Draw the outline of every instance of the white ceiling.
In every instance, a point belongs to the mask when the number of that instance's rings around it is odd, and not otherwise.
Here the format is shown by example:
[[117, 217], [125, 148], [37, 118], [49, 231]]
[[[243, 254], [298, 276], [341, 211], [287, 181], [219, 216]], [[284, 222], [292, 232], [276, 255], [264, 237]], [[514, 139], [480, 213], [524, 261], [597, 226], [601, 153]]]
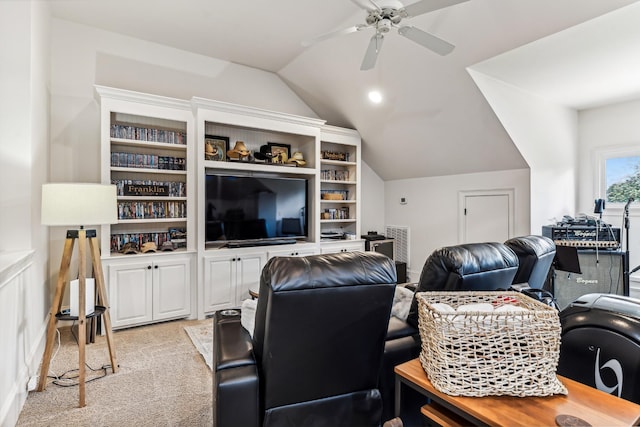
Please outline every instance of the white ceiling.
[[[453, 54], [441, 57], [394, 33], [387, 35], [375, 69], [365, 72], [358, 70], [372, 32], [364, 31], [327, 40], [305, 49], [300, 42], [329, 31], [363, 23], [365, 13], [349, 0], [55, 0], [51, 2], [53, 16], [60, 18], [276, 73], [322, 118], [335, 125], [354, 127], [363, 135], [363, 159], [385, 180], [523, 168], [527, 165], [467, 72], [467, 67], [479, 64], [481, 71], [559, 103], [577, 108], [591, 107], [640, 95], [640, 30], [637, 0], [474, 0], [410, 19], [410, 24], [432, 33], [456, 45]], [[613, 14], [602, 26], [590, 22], [562, 33], [564, 37], [533, 42], [630, 4], [630, 13]], [[372, 87], [383, 91], [385, 100], [378, 106], [370, 105], [365, 96]]]

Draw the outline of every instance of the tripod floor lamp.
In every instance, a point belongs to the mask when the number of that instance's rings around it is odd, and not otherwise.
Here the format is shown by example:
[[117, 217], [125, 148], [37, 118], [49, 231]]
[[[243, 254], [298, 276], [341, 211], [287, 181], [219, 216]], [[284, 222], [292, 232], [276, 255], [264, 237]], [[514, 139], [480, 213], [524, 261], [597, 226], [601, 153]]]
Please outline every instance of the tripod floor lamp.
[[[117, 210], [116, 187], [112, 185], [74, 183], [49, 183], [42, 186], [42, 224], [52, 226], [75, 226], [80, 228], [67, 229], [65, 242], [52, 305], [49, 316], [46, 343], [37, 390], [41, 392], [45, 389], [54, 345], [56, 326], [59, 317], [78, 321], [79, 380], [79, 407], [85, 407], [85, 354], [87, 317], [95, 313], [87, 313], [87, 283], [91, 283], [87, 278], [87, 243], [88, 241], [98, 301], [104, 324], [113, 373], [117, 372], [117, 366], [108, 304], [96, 230], [92, 229], [85, 229], [84, 225], [96, 225], [117, 223]], [[61, 304], [68, 278], [75, 241], [78, 240], [78, 296], [73, 295], [73, 285], [70, 299], [78, 298], [77, 317], [73, 312], [68, 317], [61, 317]], [[72, 301], [72, 311], [75, 301]]]

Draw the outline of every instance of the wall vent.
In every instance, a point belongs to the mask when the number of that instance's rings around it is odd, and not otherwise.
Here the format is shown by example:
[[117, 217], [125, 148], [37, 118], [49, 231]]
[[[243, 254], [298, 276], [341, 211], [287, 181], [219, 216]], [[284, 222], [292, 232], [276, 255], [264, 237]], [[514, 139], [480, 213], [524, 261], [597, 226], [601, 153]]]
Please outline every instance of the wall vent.
[[385, 237], [394, 239], [394, 255], [395, 261], [404, 262], [409, 266], [409, 226], [397, 226], [387, 225], [385, 228]]

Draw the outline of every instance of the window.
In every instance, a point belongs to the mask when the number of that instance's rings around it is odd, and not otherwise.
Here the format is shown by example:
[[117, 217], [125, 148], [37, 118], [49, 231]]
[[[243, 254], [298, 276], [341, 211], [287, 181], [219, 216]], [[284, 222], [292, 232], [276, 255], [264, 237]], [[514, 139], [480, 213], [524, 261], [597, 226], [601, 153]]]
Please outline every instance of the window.
[[604, 197], [607, 203], [616, 204], [624, 204], [630, 199], [640, 200], [640, 147], [603, 151], [599, 153], [600, 185], [600, 192]]
[[629, 198], [640, 199], [640, 156], [630, 156], [628, 157], [615, 157], [606, 159], [605, 170], [605, 175], [606, 201], [610, 203], [626, 203]]

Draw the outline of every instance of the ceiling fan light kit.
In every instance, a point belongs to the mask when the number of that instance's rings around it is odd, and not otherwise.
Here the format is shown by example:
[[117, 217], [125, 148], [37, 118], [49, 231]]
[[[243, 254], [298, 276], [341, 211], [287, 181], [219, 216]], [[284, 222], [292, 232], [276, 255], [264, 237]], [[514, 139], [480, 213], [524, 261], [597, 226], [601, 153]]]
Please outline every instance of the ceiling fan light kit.
[[374, 29], [375, 33], [371, 38], [361, 65], [361, 70], [368, 70], [374, 67], [382, 46], [384, 35], [390, 32], [391, 28], [396, 28], [400, 35], [442, 56], [446, 55], [452, 52], [455, 46], [434, 35], [412, 26], [399, 26], [402, 20], [458, 4], [470, 0], [420, 0], [412, 4], [405, 6], [398, 0], [368, 0], [366, 6], [357, 0], [351, 1], [367, 11], [366, 23], [343, 29], [323, 34], [309, 41], [302, 42], [303, 46], [308, 46], [330, 38], [355, 32], [370, 28]]

